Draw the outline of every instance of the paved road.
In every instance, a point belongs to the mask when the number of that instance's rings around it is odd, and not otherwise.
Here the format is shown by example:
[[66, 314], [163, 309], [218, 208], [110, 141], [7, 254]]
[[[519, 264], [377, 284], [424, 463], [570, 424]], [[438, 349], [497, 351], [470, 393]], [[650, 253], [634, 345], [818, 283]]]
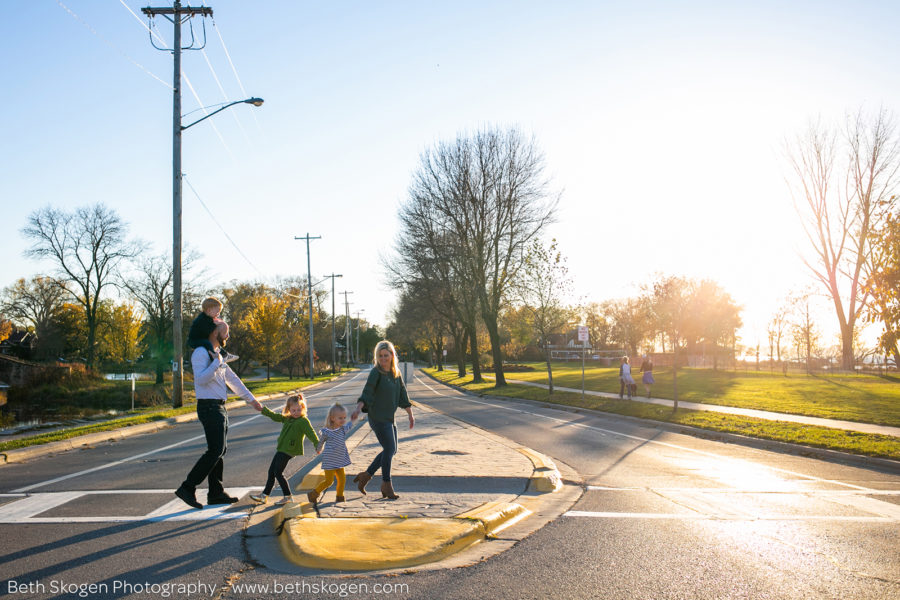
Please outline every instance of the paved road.
[[[504, 553], [472, 567], [414, 573], [393, 577], [296, 577], [253, 562], [241, 534], [247, 502], [221, 511], [181, 511], [168, 495], [203, 447], [198, 424], [185, 424], [157, 434], [0, 468], [0, 492], [44, 498], [41, 513], [26, 504], [15, 519], [8, 508], [22, 499], [21, 495], [0, 497], [0, 532], [4, 541], [0, 556], [0, 585], [45, 586], [34, 597], [58, 597], [49, 586], [101, 583], [132, 588], [94, 597], [159, 597], [136, 588], [143, 583], [192, 585], [199, 593], [174, 597], [265, 598], [304, 597], [344, 597], [485, 598], [898, 598], [900, 589], [900, 474], [847, 466], [679, 435], [632, 420], [597, 414], [569, 412], [541, 404], [476, 398], [444, 387], [418, 373], [409, 387], [415, 400], [547, 454], [573, 467], [584, 481], [585, 493], [569, 512]], [[262, 484], [277, 434], [278, 426], [245, 407], [233, 412], [225, 483], [240, 492]], [[337, 380], [310, 393], [312, 421], [318, 424], [334, 399], [352, 405], [364, 380], [358, 375]], [[290, 469], [302, 467], [305, 458], [296, 458]]]

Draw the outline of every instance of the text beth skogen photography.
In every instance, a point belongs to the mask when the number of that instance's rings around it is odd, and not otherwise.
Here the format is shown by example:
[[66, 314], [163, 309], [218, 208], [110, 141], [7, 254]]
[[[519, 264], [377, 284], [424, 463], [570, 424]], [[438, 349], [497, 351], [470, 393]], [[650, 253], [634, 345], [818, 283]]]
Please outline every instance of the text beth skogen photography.
[[0, 273], [0, 593], [11, 598], [182, 599], [380, 598], [477, 599], [875, 599], [900, 597], [900, 50], [900, 5], [885, 0], [619, 3], [609, 1], [376, 3], [13, 0], [0, 39], [8, 91], [0, 120], [3, 222]]

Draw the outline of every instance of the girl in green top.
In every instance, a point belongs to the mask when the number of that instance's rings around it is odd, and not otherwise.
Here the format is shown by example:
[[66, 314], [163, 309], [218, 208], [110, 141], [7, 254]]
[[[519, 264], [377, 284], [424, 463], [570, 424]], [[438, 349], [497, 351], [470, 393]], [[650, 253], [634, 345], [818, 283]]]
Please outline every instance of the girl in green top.
[[404, 408], [408, 415], [409, 429], [413, 428], [415, 421], [407, 391], [399, 370], [396, 350], [391, 342], [384, 340], [376, 344], [374, 365], [370, 372], [356, 409], [351, 416], [351, 420], [356, 418], [364, 407], [367, 411], [369, 424], [382, 448], [382, 452], [377, 455], [366, 471], [360, 472], [354, 479], [361, 493], [366, 495], [365, 486], [380, 468], [382, 472], [381, 494], [392, 501], [400, 497], [393, 490], [391, 479], [391, 470], [392, 458], [397, 450], [398, 437], [394, 417], [397, 408]]
[[274, 421], [282, 423], [282, 429], [277, 442], [276, 452], [269, 467], [267, 482], [262, 494], [258, 495], [250, 495], [251, 499], [258, 503], [265, 504], [277, 478], [284, 495], [282, 502], [293, 501], [289, 484], [283, 474], [286, 467], [291, 458], [298, 455], [303, 455], [303, 441], [304, 437], [310, 440], [315, 448], [319, 444], [319, 440], [307, 416], [307, 404], [302, 394], [288, 397], [280, 415], [264, 406], [261, 413]]

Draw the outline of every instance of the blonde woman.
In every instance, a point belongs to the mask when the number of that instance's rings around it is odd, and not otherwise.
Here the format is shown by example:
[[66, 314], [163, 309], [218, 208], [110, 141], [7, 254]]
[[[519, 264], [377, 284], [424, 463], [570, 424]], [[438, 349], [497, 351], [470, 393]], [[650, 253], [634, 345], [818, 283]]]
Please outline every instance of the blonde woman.
[[380, 468], [382, 472], [381, 492], [383, 497], [392, 500], [400, 498], [393, 490], [391, 478], [391, 465], [393, 456], [397, 450], [398, 439], [394, 416], [398, 407], [407, 411], [410, 430], [414, 427], [415, 421], [406, 388], [398, 367], [398, 361], [395, 348], [390, 341], [384, 340], [377, 344], [374, 353], [374, 364], [351, 418], [355, 419], [364, 408], [368, 414], [368, 421], [382, 448], [382, 452], [377, 455], [367, 469], [359, 473], [353, 480], [362, 494], [366, 495], [365, 486]]

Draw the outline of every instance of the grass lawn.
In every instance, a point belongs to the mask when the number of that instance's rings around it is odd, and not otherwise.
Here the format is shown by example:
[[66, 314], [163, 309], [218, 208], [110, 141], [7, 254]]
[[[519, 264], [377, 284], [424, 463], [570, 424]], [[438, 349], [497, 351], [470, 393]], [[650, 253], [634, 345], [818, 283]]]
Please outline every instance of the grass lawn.
[[[195, 411], [196, 402], [191, 381], [185, 381], [184, 399], [185, 405], [178, 409], [156, 407], [138, 409], [123, 417], [103, 420], [84, 425], [51, 431], [0, 443], [0, 453], [7, 450], [58, 441], [92, 433], [112, 430], [144, 423], [167, 419], [178, 415]], [[332, 380], [333, 376], [329, 374], [318, 376], [315, 380], [280, 377], [274, 377], [269, 381], [262, 380], [246, 382], [247, 387], [257, 396], [287, 392], [301, 389], [320, 382]], [[129, 395], [131, 382], [101, 382], [96, 389], [105, 390], [112, 389], [122, 392], [118, 389], [126, 385]], [[139, 382], [137, 387], [139, 391], [142, 384], [151, 389], [152, 384]], [[79, 389], [78, 395], [89, 393]], [[171, 392], [171, 384], [166, 388]]]
[[[638, 402], [589, 396], [582, 397], [580, 393], [562, 392], [556, 391], [551, 403], [597, 410], [617, 414], [772, 440], [787, 442], [863, 455], [882, 457], [900, 460], [900, 439], [890, 436], [858, 433], [828, 428], [701, 411], [694, 411], [681, 409], [676, 413], [671, 408]], [[492, 382], [473, 384], [471, 373], [463, 378], [458, 378], [455, 369], [438, 372], [434, 369], [426, 369], [427, 373], [444, 382], [479, 394], [550, 402], [547, 389], [512, 384], [497, 390]], [[554, 382], [565, 387], [580, 387], [580, 368], [579, 364], [577, 386], [569, 381], [562, 383], [558, 381], [554, 369]], [[520, 375], [537, 375], [532, 372], [509, 374], [518, 379], [525, 379]], [[610, 372], [617, 377], [617, 369], [597, 369]], [[600, 387], [599, 391], [619, 391], [617, 386], [614, 390]], [[679, 369], [679, 388], [682, 379]], [[541, 382], [538, 378], [530, 380]]]
[[[900, 426], [900, 378], [895, 376], [855, 375], [810, 375], [791, 373], [785, 377], [779, 373], [680, 368], [678, 372], [678, 396], [680, 401], [722, 405], [885, 425]], [[618, 367], [587, 366], [585, 372], [585, 390], [619, 393]], [[554, 385], [581, 389], [581, 364], [571, 363], [553, 363]], [[652, 389], [653, 397], [673, 399], [673, 381], [671, 368], [661, 368], [654, 371], [655, 384]], [[542, 363], [526, 363], [534, 367], [535, 371], [507, 373], [506, 378], [547, 384], [546, 364]], [[644, 392], [637, 366], [633, 369], [639, 395]]]

